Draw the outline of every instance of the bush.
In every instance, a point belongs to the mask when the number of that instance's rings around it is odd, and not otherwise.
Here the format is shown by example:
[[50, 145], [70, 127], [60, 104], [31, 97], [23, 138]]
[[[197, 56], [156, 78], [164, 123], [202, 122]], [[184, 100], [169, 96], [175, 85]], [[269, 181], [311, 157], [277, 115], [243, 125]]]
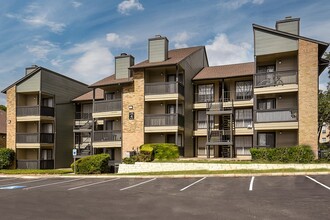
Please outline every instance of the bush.
[[[108, 154], [98, 154], [96, 155], [88, 156], [80, 159], [76, 161], [76, 173], [81, 174], [97, 174], [109, 172], [109, 167], [108, 163], [110, 159], [110, 155]], [[74, 163], [72, 163], [71, 166], [72, 169], [74, 169]]]
[[309, 146], [301, 145], [299, 146], [290, 147], [270, 148], [251, 148], [250, 150], [252, 158], [252, 160], [266, 161], [271, 162], [293, 163], [308, 163], [313, 161], [314, 160], [314, 156], [313, 152]]
[[10, 168], [13, 164], [15, 159], [15, 152], [11, 149], [5, 148], [1, 148], [0, 151], [0, 169], [6, 169]]

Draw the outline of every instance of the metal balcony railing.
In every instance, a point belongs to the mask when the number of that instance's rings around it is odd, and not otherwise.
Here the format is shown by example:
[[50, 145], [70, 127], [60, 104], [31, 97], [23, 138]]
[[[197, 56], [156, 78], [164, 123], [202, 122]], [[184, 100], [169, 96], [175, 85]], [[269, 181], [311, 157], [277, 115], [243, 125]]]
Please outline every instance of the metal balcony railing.
[[94, 131], [94, 142], [106, 142], [117, 141], [121, 141], [122, 133], [122, 131], [118, 130], [105, 130], [103, 131]]
[[39, 169], [39, 161], [37, 160], [17, 160], [17, 169]]
[[77, 112], [75, 114], [75, 119], [79, 119], [84, 120], [92, 119], [92, 113]]
[[184, 87], [181, 83], [175, 82], [159, 82], [155, 83], [145, 83], [145, 95], [156, 95], [169, 94], [173, 94], [178, 93], [183, 96], [184, 96]]
[[16, 142], [19, 143], [54, 143], [54, 134], [52, 133], [17, 133], [16, 136]]
[[282, 71], [262, 73], [256, 73], [254, 76], [255, 87], [265, 87], [282, 85], [291, 84], [297, 84], [298, 82], [298, 75], [296, 70], [289, 70], [287, 71]]
[[[224, 91], [224, 99], [223, 101], [226, 102], [233, 100], [236, 101], [242, 101], [251, 100], [253, 98], [253, 94], [252, 89], [251, 87], [251, 91], [237, 91], [233, 92], [229, 91]], [[220, 97], [220, 101], [222, 101], [222, 98], [223, 97]]]
[[284, 122], [297, 121], [298, 119], [298, 110], [296, 109], [270, 109], [268, 110], [257, 110], [256, 113], [256, 122]]
[[[202, 129], [207, 129], [207, 121], [205, 120], [196, 120], [195, 123], [195, 130]], [[214, 128], [214, 121], [209, 121], [209, 124], [210, 128]]]
[[54, 115], [54, 109], [53, 107], [41, 106], [18, 106], [16, 110], [16, 113], [18, 117], [21, 116], [49, 116], [53, 117]]
[[211, 130], [208, 136], [208, 142], [231, 142], [231, 131], [229, 130]]
[[120, 100], [105, 100], [101, 101], [96, 101], [94, 104], [94, 113], [103, 112], [117, 111], [121, 111], [122, 107], [122, 101]]
[[164, 126], [179, 126], [183, 127], [184, 125], [184, 117], [180, 114], [151, 114], [149, 115], [145, 115], [145, 127]]

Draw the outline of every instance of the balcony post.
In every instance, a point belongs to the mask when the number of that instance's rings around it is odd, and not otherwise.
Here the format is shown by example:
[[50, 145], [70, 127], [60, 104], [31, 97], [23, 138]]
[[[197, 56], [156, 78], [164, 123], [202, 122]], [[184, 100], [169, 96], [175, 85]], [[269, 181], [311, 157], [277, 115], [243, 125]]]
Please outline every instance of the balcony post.
[[[178, 75], [178, 65], [176, 65], [176, 91], [179, 92], [179, 84], [178, 80], [179, 82]], [[179, 102], [178, 104], [178, 99], [176, 99], [176, 121], [178, 126], [179, 124], [179, 119], [178, 110]], [[178, 144], [178, 131], [177, 129], [175, 136], [175, 142], [177, 146]]]

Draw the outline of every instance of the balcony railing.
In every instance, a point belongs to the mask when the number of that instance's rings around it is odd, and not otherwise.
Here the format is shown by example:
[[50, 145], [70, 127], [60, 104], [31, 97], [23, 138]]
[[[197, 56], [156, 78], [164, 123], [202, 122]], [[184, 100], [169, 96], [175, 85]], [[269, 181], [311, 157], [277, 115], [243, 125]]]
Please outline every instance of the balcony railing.
[[208, 141], [211, 142], [231, 142], [231, 131], [229, 130], [211, 130], [208, 137], [209, 138]]
[[77, 112], [75, 114], [75, 119], [79, 119], [84, 120], [92, 119], [92, 113]]
[[17, 133], [16, 136], [16, 142], [19, 143], [54, 143], [54, 134], [52, 133]]
[[[195, 123], [196, 129], [194, 130], [199, 129], [207, 129], [207, 121], [205, 120], [199, 120], [195, 121]], [[214, 121], [209, 121], [210, 127], [210, 128], [214, 128]]]
[[178, 93], [183, 96], [184, 96], [184, 87], [181, 83], [175, 82], [158, 82], [156, 83], [146, 83], [145, 86], [145, 95], [155, 95], [170, 94], [174, 94]]
[[256, 122], [284, 122], [297, 121], [298, 119], [298, 110], [296, 109], [270, 109], [268, 110], [257, 110], [256, 113]]
[[17, 160], [17, 169], [54, 169], [54, 160], [26, 160], [22, 159], [24, 160]]
[[295, 70], [290, 70], [288, 71], [269, 72], [267, 73], [256, 73], [254, 77], [255, 77], [254, 81], [255, 83], [255, 87], [265, 87], [282, 85], [291, 84], [297, 84], [298, 82], [298, 78], [297, 71]]
[[37, 160], [17, 160], [17, 169], [39, 169], [39, 161]]
[[104, 142], [117, 141], [121, 141], [122, 133], [120, 130], [106, 130], [102, 131], [94, 131], [94, 142]]
[[214, 95], [213, 93], [207, 94], [205, 94], [195, 93], [195, 103], [203, 103], [214, 102]]
[[18, 117], [19, 116], [49, 116], [53, 117], [54, 115], [54, 109], [53, 107], [39, 106], [18, 106], [16, 112]]
[[231, 109], [233, 105], [233, 101], [228, 101], [226, 105], [225, 106], [223, 102], [216, 102], [208, 103], [208, 104], [207, 108], [208, 112], [213, 112], [222, 111], [231, 110]]
[[101, 101], [96, 101], [94, 104], [94, 113], [104, 112], [117, 111], [121, 111], [122, 107], [122, 101], [120, 100], [105, 100]]
[[179, 126], [183, 127], [184, 125], [184, 117], [180, 114], [152, 114], [148, 115], [145, 115], [145, 125], [146, 127], [163, 126]]

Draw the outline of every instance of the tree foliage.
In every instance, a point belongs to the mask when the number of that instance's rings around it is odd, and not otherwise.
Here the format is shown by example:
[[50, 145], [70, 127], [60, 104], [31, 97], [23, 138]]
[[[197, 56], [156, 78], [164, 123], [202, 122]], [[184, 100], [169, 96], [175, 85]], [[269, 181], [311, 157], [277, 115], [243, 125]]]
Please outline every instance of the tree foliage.
[[7, 110], [6, 106], [2, 105], [0, 105], [0, 110], [6, 111]]

